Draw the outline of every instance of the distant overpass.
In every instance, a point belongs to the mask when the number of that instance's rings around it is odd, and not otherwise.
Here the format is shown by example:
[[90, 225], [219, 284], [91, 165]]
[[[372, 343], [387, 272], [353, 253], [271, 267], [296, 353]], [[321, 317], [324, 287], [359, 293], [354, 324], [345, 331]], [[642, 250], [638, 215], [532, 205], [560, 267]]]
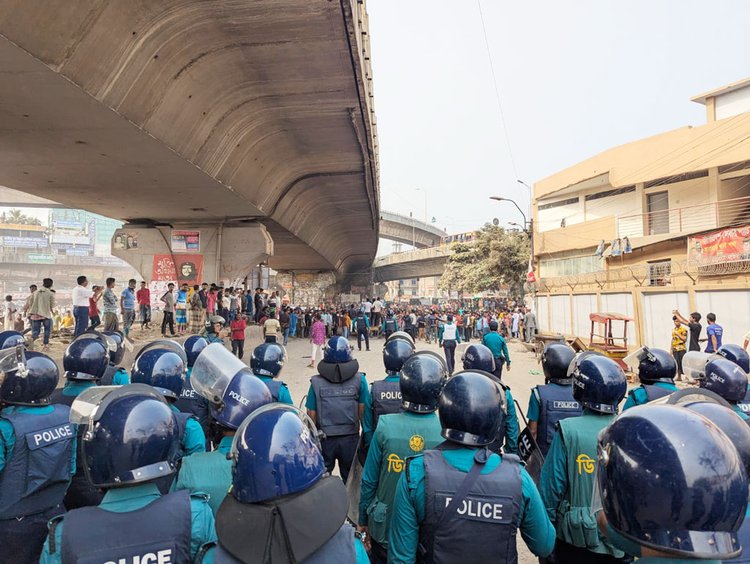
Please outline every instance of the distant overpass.
[[381, 210], [380, 215], [380, 237], [386, 239], [414, 246], [417, 248], [423, 248], [434, 247], [442, 243], [442, 237], [446, 236], [445, 232], [434, 226], [414, 218], [391, 212]]
[[373, 274], [375, 282], [383, 282], [402, 279], [410, 279], [431, 276], [439, 276], [443, 274], [449, 256], [451, 252], [449, 244], [436, 247], [398, 253], [394, 253], [376, 259], [373, 264]]

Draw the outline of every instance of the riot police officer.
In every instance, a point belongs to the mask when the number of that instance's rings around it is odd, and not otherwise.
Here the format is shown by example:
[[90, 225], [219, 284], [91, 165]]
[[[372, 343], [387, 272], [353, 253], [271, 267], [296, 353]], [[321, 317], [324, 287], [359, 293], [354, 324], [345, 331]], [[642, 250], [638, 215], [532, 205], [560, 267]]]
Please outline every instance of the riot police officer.
[[[358, 362], [352, 357], [351, 348], [347, 340], [340, 336], [334, 336], [327, 342], [323, 360], [317, 365], [318, 374], [312, 377], [307, 397], [306, 405], [307, 413], [324, 435], [321, 441], [321, 448], [327, 471], [331, 473], [338, 460], [341, 478], [346, 482], [352, 462], [357, 452], [360, 425], [363, 419], [364, 407], [368, 401], [369, 389], [364, 373], [360, 373]], [[363, 433], [367, 434], [370, 429], [364, 428]]]
[[412, 341], [397, 336], [389, 337], [383, 347], [383, 361], [387, 375], [384, 379], [375, 381], [371, 384], [370, 395], [365, 402], [363, 427], [369, 430], [365, 437], [365, 447], [368, 448], [372, 434], [376, 428], [380, 415], [396, 413], [401, 409], [400, 372], [405, 361], [414, 354], [415, 348]]
[[253, 373], [265, 383], [269, 390], [274, 401], [294, 405], [287, 385], [283, 381], [276, 379], [280, 373], [286, 360], [286, 351], [283, 346], [277, 343], [262, 343], [253, 350], [250, 362], [250, 366]]
[[577, 356], [570, 367], [574, 397], [583, 407], [583, 415], [561, 420], [542, 468], [540, 479], [540, 492], [549, 517], [553, 520], [557, 533], [554, 561], [560, 564], [573, 563], [621, 562], [625, 554], [596, 533], [596, 524], [590, 510], [596, 455], [597, 434], [613, 421], [627, 389], [627, 382], [621, 367], [612, 360], [601, 355], [584, 353]]
[[196, 392], [191, 381], [191, 374], [196, 360], [200, 354], [209, 344], [205, 337], [194, 335], [186, 339], [183, 346], [185, 351], [187, 362], [187, 367], [183, 389], [175, 403], [175, 407], [184, 413], [189, 413], [196, 417], [207, 437], [209, 429], [209, 415], [208, 400]]
[[545, 346], [542, 355], [542, 366], [546, 384], [532, 388], [527, 414], [529, 430], [536, 441], [543, 456], [547, 455], [556, 431], [558, 422], [566, 418], [582, 415], [582, 405], [573, 397], [572, 380], [572, 375], [568, 374], [568, 369], [576, 354], [571, 347], [562, 343], [550, 343]]
[[638, 378], [642, 385], [630, 391], [623, 407], [623, 411], [635, 406], [644, 404], [659, 398], [667, 396], [678, 389], [674, 383], [674, 379], [677, 371], [677, 365], [674, 359], [667, 351], [660, 349], [643, 347], [642, 356], [638, 365]]
[[196, 453], [183, 458], [175, 486], [176, 490], [185, 489], [196, 492], [204, 492], [209, 494], [209, 504], [215, 514], [231, 484], [231, 463], [227, 458], [235, 432], [245, 418], [256, 409], [273, 401], [272, 395], [267, 386], [246, 367], [244, 363], [226, 349], [222, 344], [210, 344], [202, 353], [194, 365], [191, 377], [194, 386], [198, 393], [209, 401], [211, 418], [216, 429], [221, 437], [215, 451]]
[[127, 370], [119, 365], [121, 363], [125, 353], [124, 344], [125, 337], [120, 331], [104, 331], [100, 333], [108, 337], [109, 363], [107, 368], [99, 383], [101, 385], [124, 385], [129, 383], [129, 376]]
[[232, 471], [232, 486], [217, 512], [218, 544], [206, 547], [198, 562], [246, 563], [251, 562], [303, 562], [312, 564], [339, 563], [365, 564], [369, 562], [366, 551], [355, 535], [354, 529], [345, 521], [348, 508], [346, 490], [340, 479], [325, 474], [324, 462], [316, 439], [317, 431], [311, 421], [296, 407], [275, 403], [259, 408], [247, 417], [238, 430], [231, 447]]
[[495, 359], [493, 353], [487, 346], [480, 344], [472, 344], [465, 349], [462, 359], [464, 370], [480, 371], [489, 377], [501, 387], [504, 393], [504, 404], [506, 413], [502, 423], [503, 427], [500, 431], [495, 444], [491, 446], [491, 450], [498, 450], [501, 445], [505, 453], [517, 454], [519, 429], [518, 418], [510, 387], [495, 376]]
[[[750, 373], [750, 355], [741, 346], [733, 344], [725, 344], [717, 350], [717, 354], [735, 363], [746, 373]], [[750, 415], [750, 383], [743, 399], [737, 405], [744, 413]]]
[[700, 388], [709, 390], [720, 396], [730, 404], [733, 410], [741, 416], [744, 420], [748, 421], [748, 415], [742, 411], [738, 404], [743, 400], [747, 391], [747, 373], [735, 363], [725, 358], [715, 358], [707, 363], [705, 369], [705, 375], [700, 382]]
[[399, 384], [402, 412], [382, 415], [369, 448], [363, 472], [359, 504], [359, 530], [369, 532], [371, 542], [370, 561], [386, 563], [387, 559], [388, 533], [396, 487], [407, 457], [419, 454], [425, 449], [432, 449], [441, 442], [441, 428], [436, 413], [440, 393], [447, 378], [447, 368], [441, 357], [430, 352], [418, 352], [406, 360], [400, 368]]
[[398, 330], [398, 324], [394, 318], [392, 310], [388, 310], [385, 320], [382, 323], [381, 329], [386, 340], [394, 333]]
[[50, 521], [48, 536], [41, 559], [43, 563], [108, 561], [123, 562], [191, 562], [202, 545], [215, 539], [214, 519], [205, 494], [191, 494], [184, 490], [161, 496], [155, 482], [170, 477], [175, 471], [175, 459], [179, 446], [179, 428], [173, 411], [155, 389], [139, 384], [117, 388], [97, 400], [89, 397], [95, 390], [84, 391], [71, 408], [71, 418], [86, 424], [89, 430], [84, 436], [82, 448], [87, 476], [93, 485], [107, 491], [99, 506], [75, 509]]
[[502, 392], [497, 384], [480, 372], [464, 371], [455, 375], [445, 383], [439, 402], [439, 417], [443, 436], [447, 441], [434, 450], [409, 458], [398, 482], [390, 526], [388, 551], [389, 561], [395, 564], [412, 563], [420, 559], [426, 562], [515, 562], [517, 558], [515, 534], [518, 529], [532, 552], [540, 556], [547, 556], [553, 549], [555, 532], [545, 513], [541, 499], [534, 483], [515, 455], [490, 453], [485, 447], [493, 442], [504, 414], [501, 408]]
[[[677, 406], [652, 404], [628, 410], [603, 431], [598, 442], [598, 461], [596, 483], [602, 509], [597, 515], [598, 524], [610, 541], [629, 554], [640, 557], [638, 563], [687, 562], [699, 559], [716, 563], [721, 559], [730, 559], [740, 553], [740, 543], [736, 532], [746, 511], [748, 492], [748, 483], [740, 453], [727, 435], [703, 415]], [[710, 464], [695, 464], [710, 452]]]
[[46, 524], [48, 520], [64, 512], [62, 501], [75, 470], [76, 428], [69, 421], [69, 409], [66, 405], [50, 405], [50, 395], [58, 383], [59, 371], [54, 361], [42, 353], [26, 352], [25, 364], [19, 364], [16, 369], [3, 372], [0, 388], [0, 504], [0, 562], [30, 562], [38, 560], [46, 534]]
[[133, 383], [145, 384], [153, 387], [161, 393], [176, 416], [180, 438], [180, 447], [178, 460], [185, 456], [206, 450], [206, 436], [197, 418], [191, 414], [182, 412], [177, 408], [175, 404], [180, 395], [185, 384], [185, 364], [179, 353], [163, 348], [151, 348], [140, 352], [134, 363], [131, 376]]

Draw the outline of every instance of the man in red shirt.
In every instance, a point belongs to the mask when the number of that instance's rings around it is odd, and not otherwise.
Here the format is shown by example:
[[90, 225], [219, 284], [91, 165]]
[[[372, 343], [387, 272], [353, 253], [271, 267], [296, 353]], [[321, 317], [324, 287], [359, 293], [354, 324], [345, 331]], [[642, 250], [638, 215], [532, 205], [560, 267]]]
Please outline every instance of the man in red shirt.
[[239, 359], [242, 359], [244, 354], [245, 332], [247, 326], [246, 317], [244, 314], [235, 318], [230, 324], [231, 335], [232, 351]]
[[151, 304], [150, 291], [145, 281], [141, 281], [141, 288], [136, 293], [136, 297], [140, 312], [141, 329], [151, 328]]

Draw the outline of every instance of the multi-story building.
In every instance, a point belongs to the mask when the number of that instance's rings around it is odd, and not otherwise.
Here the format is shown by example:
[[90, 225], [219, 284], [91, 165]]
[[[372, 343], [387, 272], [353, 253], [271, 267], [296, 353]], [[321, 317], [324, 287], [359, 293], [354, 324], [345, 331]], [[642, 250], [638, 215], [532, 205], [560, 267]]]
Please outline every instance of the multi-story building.
[[750, 328], [750, 98], [750, 78], [697, 96], [691, 100], [706, 106], [707, 123], [697, 127], [690, 126], [615, 147], [535, 183], [533, 192], [534, 254], [538, 277], [536, 300], [541, 330], [573, 334], [587, 339], [591, 329], [589, 314], [596, 311], [622, 313], [634, 318], [629, 337], [630, 345], [644, 344], [669, 349], [673, 309], [685, 315], [696, 310], [704, 315], [713, 311], [725, 329], [725, 341], [739, 343]]

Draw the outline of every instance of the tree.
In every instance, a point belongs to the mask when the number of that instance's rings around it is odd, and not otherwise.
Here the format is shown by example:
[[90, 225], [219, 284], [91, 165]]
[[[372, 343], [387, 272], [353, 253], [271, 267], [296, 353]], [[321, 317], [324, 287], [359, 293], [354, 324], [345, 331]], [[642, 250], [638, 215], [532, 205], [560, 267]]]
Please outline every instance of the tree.
[[41, 220], [25, 214], [19, 210], [14, 208], [7, 212], [2, 212], [0, 215], [0, 223], [3, 224], [30, 225], [41, 225]]
[[453, 246], [445, 271], [440, 280], [440, 288], [448, 290], [456, 290], [462, 293], [475, 293], [485, 291], [496, 291], [505, 286], [509, 287], [511, 295], [520, 296], [523, 292], [523, 286], [526, 276], [530, 252], [530, 247], [527, 233], [509, 232], [500, 227], [494, 226], [488, 223], [482, 227], [473, 243], [460, 243]]

